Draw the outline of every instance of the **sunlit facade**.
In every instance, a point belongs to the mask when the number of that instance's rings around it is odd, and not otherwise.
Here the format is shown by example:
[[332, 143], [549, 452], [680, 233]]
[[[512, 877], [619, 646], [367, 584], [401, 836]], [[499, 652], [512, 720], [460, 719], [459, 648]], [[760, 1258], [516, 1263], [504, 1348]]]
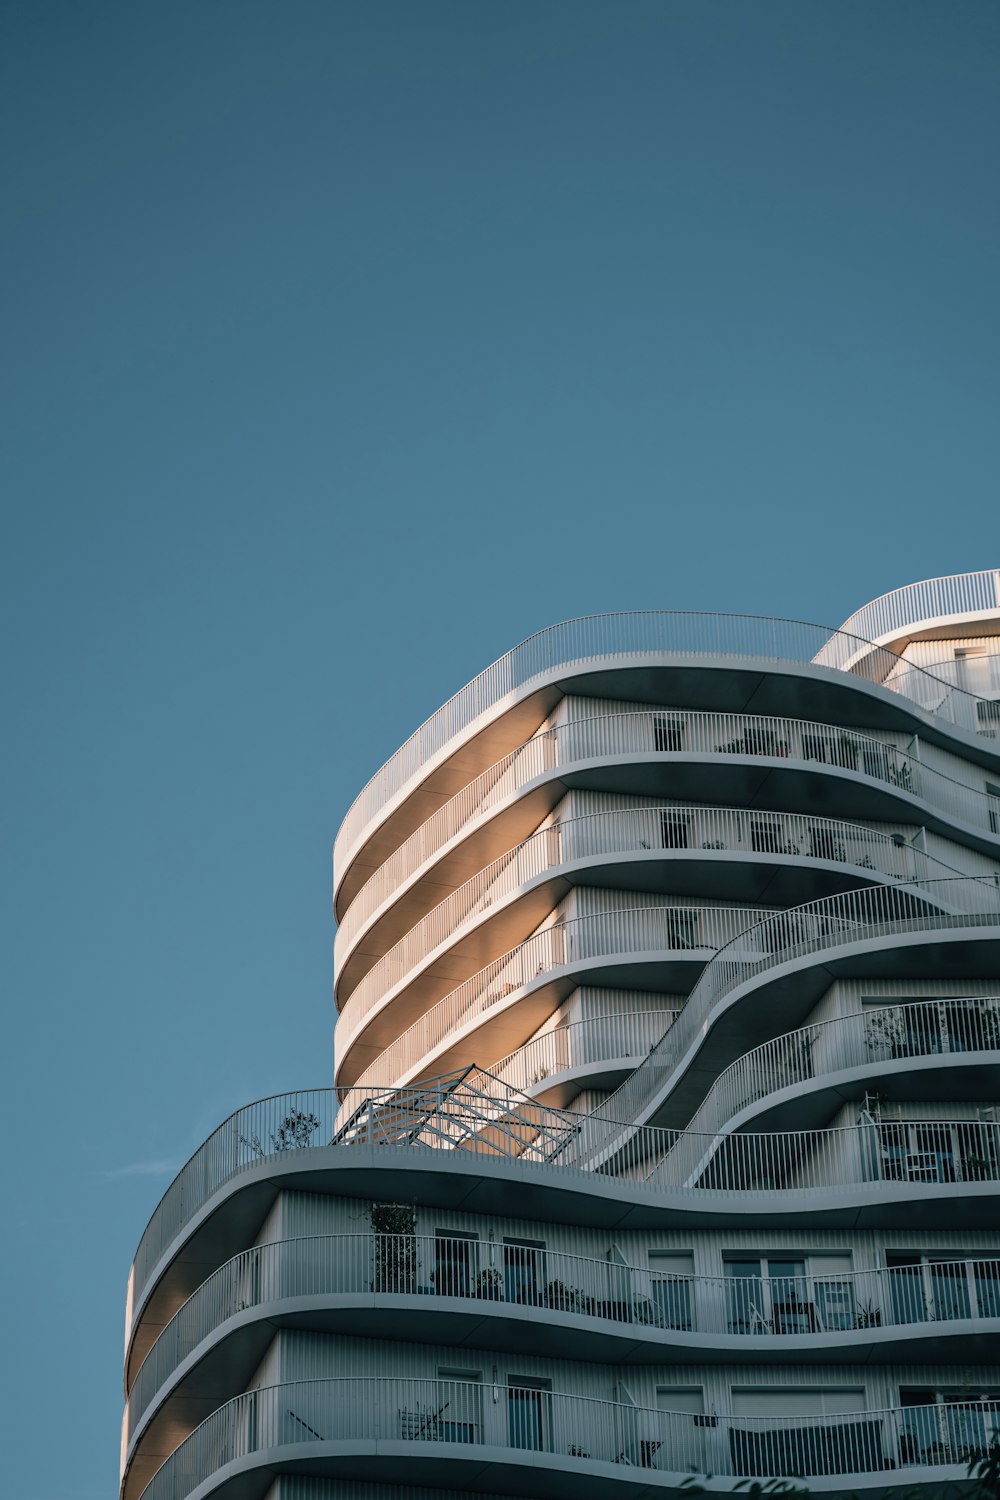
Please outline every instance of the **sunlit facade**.
[[651, 612], [574, 620], [526, 640], [442, 706], [371, 779], [345, 817], [335, 847], [336, 1086], [255, 1102], [222, 1123], [169, 1187], [142, 1237], [128, 1286], [121, 1500], [429, 1500], [486, 1497], [680, 1497], [691, 1474], [721, 1494], [748, 1480], [800, 1475], [817, 1494], [894, 1495], [957, 1482], [1000, 1426], [1000, 574], [993, 570], [906, 586], [862, 608], [838, 631], [779, 619]]

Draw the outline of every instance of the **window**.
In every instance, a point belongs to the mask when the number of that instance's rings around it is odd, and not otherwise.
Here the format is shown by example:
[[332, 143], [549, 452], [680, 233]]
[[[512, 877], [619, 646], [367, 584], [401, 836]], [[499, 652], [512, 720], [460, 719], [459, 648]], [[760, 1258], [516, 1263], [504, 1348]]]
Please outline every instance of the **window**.
[[667, 912], [667, 948], [687, 950], [699, 946], [698, 921], [698, 912], [673, 909]]
[[754, 820], [751, 825], [751, 844], [754, 852], [774, 853], [781, 852], [782, 846], [782, 826], [777, 820]]
[[504, 1296], [507, 1301], [521, 1304], [540, 1305], [545, 1284], [545, 1242], [504, 1238], [503, 1246], [504, 1268]]
[[945, 1125], [933, 1124], [918, 1125], [901, 1122], [883, 1121], [880, 1126], [884, 1177], [888, 1180], [935, 1183], [956, 1181], [956, 1172], [951, 1128]]
[[858, 1387], [732, 1388], [731, 1406], [734, 1417], [730, 1438], [734, 1472], [747, 1477], [780, 1474], [808, 1475], [867, 1472], [887, 1467], [880, 1420], [865, 1417], [865, 1391]]
[[707, 1445], [708, 1437], [707, 1427], [716, 1425], [716, 1418], [705, 1415], [703, 1388], [677, 1386], [657, 1386], [656, 1401], [658, 1411], [663, 1413], [658, 1430], [663, 1441], [651, 1455], [651, 1463], [646, 1465], [705, 1473], [709, 1470]]
[[824, 826], [815, 826], [810, 831], [811, 855], [817, 858], [843, 862], [846, 858], [846, 853], [844, 848], [837, 838], [835, 829]]
[[693, 1255], [651, 1251], [649, 1257], [651, 1275], [649, 1287], [653, 1319], [658, 1327], [688, 1331], [693, 1327], [691, 1297], [694, 1266]]
[[788, 1335], [854, 1328], [855, 1318], [850, 1255], [806, 1255], [778, 1254], [763, 1256], [726, 1256], [723, 1269], [727, 1278], [728, 1329], [732, 1333], [748, 1335]]
[[990, 659], [985, 647], [956, 648], [954, 655], [956, 670], [956, 684], [961, 690], [978, 697], [984, 697], [990, 692]]
[[682, 720], [656, 716], [653, 721], [654, 743], [657, 752], [679, 752], [683, 747], [684, 724]]
[[1000, 834], [1000, 786], [986, 781], [986, 790], [988, 801], [988, 811], [990, 831], [995, 834]]
[[912, 997], [862, 997], [862, 1005], [868, 1012], [865, 1023], [867, 1045], [872, 1056], [879, 1058], [896, 1058], [989, 1049], [1000, 1043], [1000, 1011], [991, 1000], [978, 1001], [973, 998], [931, 998], [916, 1000]]
[[943, 1183], [965, 1180], [996, 1180], [999, 1167], [995, 1129], [978, 1121], [934, 1122], [883, 1120], [876, 1125], [881, 1155], [881, 1175], [888, 1181]]
[[861, 746], [862, 767], [865, 774], [876, 779], [886, 781], [890, 779], [889, 767], [895, 760], [895, 752], [890, 747], [874, 741], [864, 740]]
[[959, 1258], [956, 1254], [897, 1251], [886, 1254], [893, 1320], [899, 1324], [929, 1321], [944, 1321], [976, 1317], [996, 1317], [1000, 1308], [1000, 1263]]
[[437, 1293], [442, 1295], [466, 1297], [472, 1295], [478, 1268], [478, 1237], [474, 1234], [449, 1229], [443, 1230], [435, 1230], [435, 1269], [431, 1278]]
[[689, 848], [689, 838], [690, 820], [686, 814], [666, 811], [661, 814], [661, 832], [662, 848]]
[[900, 1414], [899, 1460], [901, 1464], [966, 1464], [986, 1447], [1000, 1432], [1000, 1388], [985, 1386], [970, 1397], [969, 1389], [900, 1387]]
[[545, 1450], [551, 1446], [551, 1381], [525, 1376], [509, 1374], [507, 1388], [508, 1434], [510, 1446], [519, 1449]]
[[438, 1406], [434, 1415], [435, 1437], [439, 1442], [475, 1443], [482, 1428], [482, 1371], [457, 1368], [438, 1367]]

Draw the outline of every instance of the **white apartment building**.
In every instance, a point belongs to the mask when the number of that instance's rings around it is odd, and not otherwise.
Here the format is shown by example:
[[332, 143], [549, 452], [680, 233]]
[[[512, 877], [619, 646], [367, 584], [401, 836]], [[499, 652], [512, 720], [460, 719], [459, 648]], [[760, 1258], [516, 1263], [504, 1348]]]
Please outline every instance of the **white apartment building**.
[[376, 774], [351, 807], [335, 840], [336, 1086], [253, 1102], [222, 1123], [172, 1182], [142, 1235], [128, 1286], [121, 1500], [460, 1500], [473, 1497], [679, 1500], [694, 1473], [709, 1492], [795, 1474], [816, 1494], [884, 1497], [959, 1482], [1000, 1424], [1000, 575], [994, 570], [908, 585], [863, 607], [838, 632], [798, 622], [712, 614], [631, 613], [574, 620], [527, 639], [443, 705]]

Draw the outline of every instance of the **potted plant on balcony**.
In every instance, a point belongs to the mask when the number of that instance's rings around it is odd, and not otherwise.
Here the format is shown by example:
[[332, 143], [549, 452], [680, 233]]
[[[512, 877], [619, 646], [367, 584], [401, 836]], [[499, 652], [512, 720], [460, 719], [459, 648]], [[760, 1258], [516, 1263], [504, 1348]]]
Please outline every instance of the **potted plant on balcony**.
[[993, 1164], [988, 1158], [970, 1153], [962, 1158], [961, 1164], [963, 1181], [976, 1181], [989, 1180], [993, 1172]]
[[878, 1010], [865, 1017], [865, 1035], [868, 1048], [871, 1054], [878, 1058], [897, 1057], [904, 1040], [905, 1032], [904, 1018], [897, 1008]]
[[582, 1310], [583, 1299], [579, 1290], [569, 1286], [559, 1280], [555, 1279], [547, 1283], [546, 1290], [546, 1301], [550, 1309], [575, 1312]]
[[412, 1293], [415, 1288], [417, 1254], [415, 1233], [416, 1217], [414, 1206], [394, 1203], [372, 1203], [370, 1213], [374, 1242], [374, 1271], [373, 1290], [377, 1292]]
[[858, 1330], [882, 1326], [882, 1310], [870, 1300], [859, 1306], [856, 1317], [856, 1327]]
[[495, 1267], [486, 1267], [478, 1273], [475, 1283], [475, 1297], [485, 1300], [501, 1300], [503, 1293], [503, 1278], [501, 1272]]

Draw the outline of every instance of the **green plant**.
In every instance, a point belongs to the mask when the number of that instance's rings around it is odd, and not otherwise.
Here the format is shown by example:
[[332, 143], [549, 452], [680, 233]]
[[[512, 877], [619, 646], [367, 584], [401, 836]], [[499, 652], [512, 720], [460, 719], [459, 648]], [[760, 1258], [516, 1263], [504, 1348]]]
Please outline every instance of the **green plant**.
[[869, 1301], [858, 1307], [855, 1326], [859, 1329], [881, 1326], [882, 1320], [882, 1310]]
[[477, 1274], [475, 1285], [475, 1295], [479, 1298], [487, 1300], [501, 1300], [503, 1292], [503, 1278], [501, 1273], [496, 1267], [486, 1267]]
[[962, 1158], [962, 1175], [964, 1180], [987, 1180], [993, 1176], [993, 1165], [989, 1159], [976, 1155], [967, 1155]]
[[556, 1279], [549, 1282], [546, 1287], [546, 1300], [549, 1307], [556, 1310], [569, 1311], [585, 1311], [585, 1299], [577, 1288], [571, 1287]]
[[897, 1008], [878, 1010], [865, 1017], [865, 1030], [866, 1042], [870, 1051], [877, 1054], [886, 1053], [894, 1057], [905, 1033], [904, 1017]]
[[372, 1202], [370, 1213], [370, 1220], [374, 1236], [374, 1291], [405, 1293], [412, 1293], [415, 1287], [416, 1271], [416, 1214], [414, 1205]]
[[312, 1135], [320, 1128], [320, 1119], [311, 1112], [296, 1110], [291, 1112], [282, 1119], [275, 1133], [270, 1136], [270, 1151], [266, 1150], [257, 1134], [251, 1136], [239, 1135], [239, 1142], [248, 1148], [257, 1158], [263, 1158], [272, 1153], [307, 1147], [310, 1143]]

